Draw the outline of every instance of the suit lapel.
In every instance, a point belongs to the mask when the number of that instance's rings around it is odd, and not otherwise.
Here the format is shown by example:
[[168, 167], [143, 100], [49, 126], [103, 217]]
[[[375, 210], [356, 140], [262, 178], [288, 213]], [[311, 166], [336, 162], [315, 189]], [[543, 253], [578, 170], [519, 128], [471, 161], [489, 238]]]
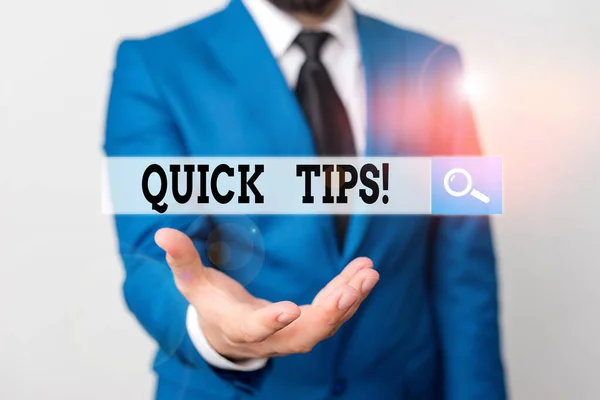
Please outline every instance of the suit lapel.
[[293, 93], [288, 87], [283, 74], [254, 21], [240, 0], [232, 0], [228, 6], [220, 15], [221, 20], [216, 30], [206, 40], [210, 48], [221, 67], [225, 69], [240, 95], [244, 107], [248, 107], [253, 129], [259, 129], [261, 133], [272, 136], [273, 149], [277, 153], [263, 155], [292, 156], [315, 156], [313, 139], [300, 107]]
[[357, 13], [357, 27], [361, 45], [361, 51], [365, 74], [367, 105], [367, 148], [366, 155], [371, 156], [397, 156], [399, 151], [399, 139], [401, 122], [403, 118], [403, 103], [406, 99], [405, 77], [406, 69], [404, 41], [402, 37], [391, 38], [382, 23]]
[[[388, 156], [397, 155], [394, 137], [399, 132], [390, 129], [389, 118], [396, 115], [401, 109], [392, 109], [399, 99], [398, 94], [402, 80], [403, 72], [402, 58], [403, 52], [402, 46], [394, 47], [390, 52], [390, 42], [385, 40], [385, 32], [382, 32], [381, 23], [357, 12], [356, 18], [366, 84], [367, 126], [366, 156]], [[361, 243], [368, 231], [372, 219], [371, 215], [352, 215], [343, 252], [344, 261], [348, 262], [359, 252]]]

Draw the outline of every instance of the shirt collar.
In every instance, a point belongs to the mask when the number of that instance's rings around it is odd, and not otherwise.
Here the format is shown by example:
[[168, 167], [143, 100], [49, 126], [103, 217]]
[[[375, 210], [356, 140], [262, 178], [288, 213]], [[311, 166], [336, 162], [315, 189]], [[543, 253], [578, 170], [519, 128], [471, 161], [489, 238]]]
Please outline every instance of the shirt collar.
[[[242, 1], [261, 32], [268, 46], [275, 58], [280, 58], [285, 54], [292, 44], [297, 36], [302, 30], [301, 24], [291, 16], [278, 8], [267, 0], [242, 0]], [[356, 32], [356, 24], [354, 11], [347, 0], [343, 0], [338, 8], [326, 22], [319, 28], [329, 33], [344, 46], [355, 46], [357, 41]]]

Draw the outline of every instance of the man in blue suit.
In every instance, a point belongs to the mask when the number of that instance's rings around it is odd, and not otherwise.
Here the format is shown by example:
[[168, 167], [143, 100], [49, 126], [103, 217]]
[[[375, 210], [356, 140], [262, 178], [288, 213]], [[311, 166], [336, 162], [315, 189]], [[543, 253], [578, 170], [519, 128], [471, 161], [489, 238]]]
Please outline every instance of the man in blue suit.
[[[124, 292], [127, 305], [160, 348], [153, 367], [158, 375], [156, 399], [321, 399], [488, 400], [506, 398], [499, 344], [497, 285], [489, 221], [481, 217], [380, 216], [260, 216], [120, 215], [116, 217], [120, 251], [126, 268]], [[455, 88], [462, 69], [457, 49], [427, 36], [399, 28], [355, 12], [345, 0], [232, 0], [224, 10], [176, 30], [141, 40], [125, 40], [119, 47], [108, 111], [105, 149], [108, 156], [394, 156], [479, 155], [480, 150], [470, 108]]]

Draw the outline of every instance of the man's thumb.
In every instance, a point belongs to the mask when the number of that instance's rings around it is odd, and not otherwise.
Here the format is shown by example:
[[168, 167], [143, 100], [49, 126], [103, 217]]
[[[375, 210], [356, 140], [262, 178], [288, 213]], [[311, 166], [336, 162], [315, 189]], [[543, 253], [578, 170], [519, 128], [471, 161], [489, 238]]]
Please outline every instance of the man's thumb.
[[191, 239], [186, 235], [178, 230], [167, 228], [163, 228], [156, 232], [155, 237], [156, 244], [166, 252], [166, 260], [172, 271], [175, 277], [177, 285], [181, 292], [187, 297], [187, 292], [201, 284], [204, 278], [203, 274], [204, 270], [200, 257]]

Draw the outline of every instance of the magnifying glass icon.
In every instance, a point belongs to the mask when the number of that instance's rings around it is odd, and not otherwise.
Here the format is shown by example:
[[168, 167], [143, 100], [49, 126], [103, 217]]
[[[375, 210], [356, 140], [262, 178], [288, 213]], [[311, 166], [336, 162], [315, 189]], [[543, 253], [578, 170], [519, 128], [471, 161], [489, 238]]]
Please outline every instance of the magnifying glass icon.
[[[482, 202], [486, 204], [490, 202], [490, 198], [484, 194], [477, 190], [472, 187], [473, 186], [472, 177], [468, 171], [462, 168], [454, 168], [447, 172], [444, 178], [444, 187], [447, 193], [455, 197], [461, 197], [469, 194]], [[454, 190], [449, 186], [456, 176], [462, 175], [468, 181], [463, 191], [459, 191]]]

